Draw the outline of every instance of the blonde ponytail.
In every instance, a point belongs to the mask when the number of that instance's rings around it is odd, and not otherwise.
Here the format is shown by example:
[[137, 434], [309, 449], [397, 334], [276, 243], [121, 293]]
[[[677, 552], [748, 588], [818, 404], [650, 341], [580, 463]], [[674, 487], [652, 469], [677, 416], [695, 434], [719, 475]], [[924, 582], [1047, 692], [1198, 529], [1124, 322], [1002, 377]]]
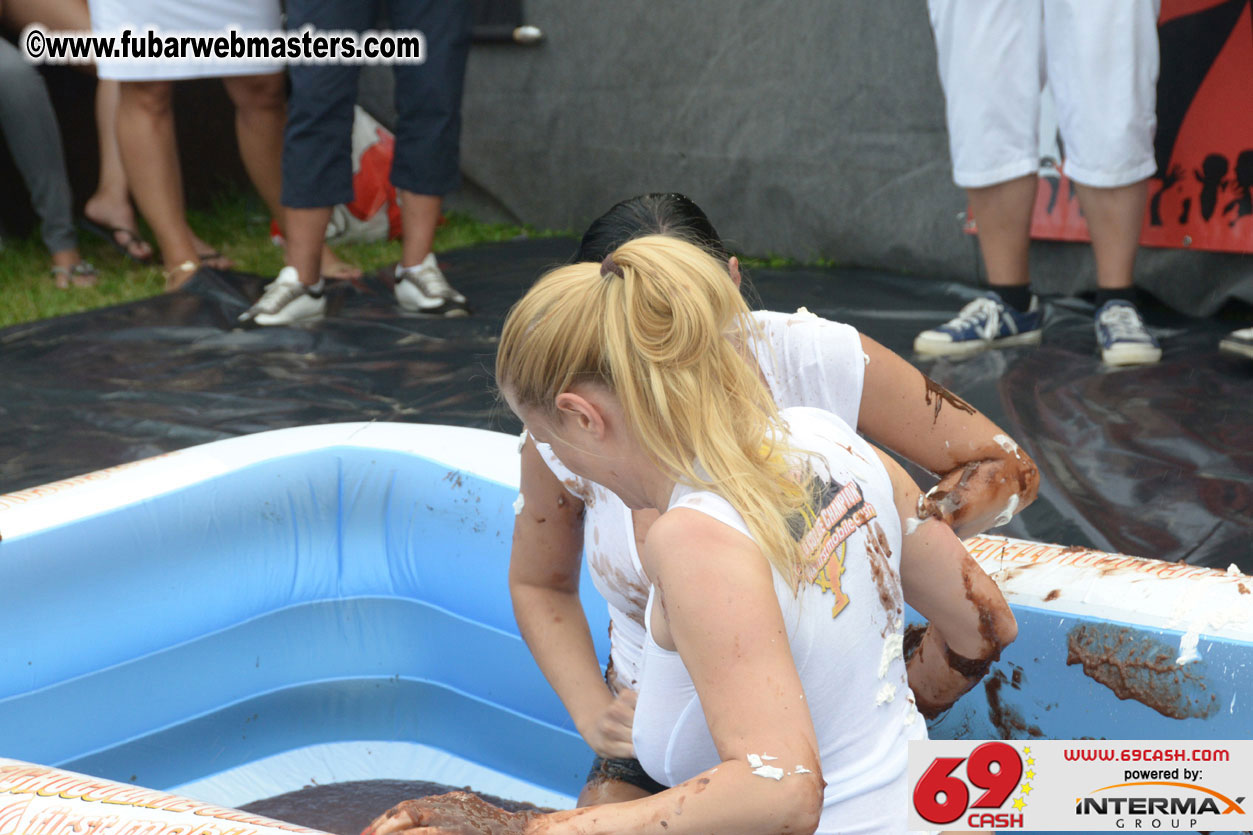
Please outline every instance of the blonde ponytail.
[[658, 235], [633, 240], [619, 247], [603, 264], [584, 263], [561, 268], [544, 276], [508, 314], [498, 350], [496, 381], [523, 405], [554, 413], [556, 396], [578, 382], [600, 383], [616, 393], [634, 433], [655, 464], [672, 478], [722, 495], [737, 509], [770, 562], [793, 584], [801, 574], [799, 548], [789, 522], [808, 509], [808, 492], [803, 488], [778, 410], [746, 347], [757, 337], [752, 317], [722, 263], [690, 243]]

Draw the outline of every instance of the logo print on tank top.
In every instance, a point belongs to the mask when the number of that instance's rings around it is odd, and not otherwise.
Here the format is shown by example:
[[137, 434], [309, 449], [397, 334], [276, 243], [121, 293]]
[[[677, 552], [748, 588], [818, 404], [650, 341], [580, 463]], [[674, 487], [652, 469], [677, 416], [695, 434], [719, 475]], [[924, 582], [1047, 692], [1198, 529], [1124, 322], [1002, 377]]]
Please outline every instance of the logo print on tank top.
[[831, 617], [836, 617], [847, 606], [849, 599], [842, 589], [840, 579], [844, 572], [848, 538], [859, 528], [867, 524], [877, 516], [875, 509], [866, 502], [855, 480], [843, 485], [833, 482], [825, 482], [815, 477], [809, 481], [810, 500], [803, 514], [792, 520], [793, 536], [798, 539], [807, 564], [802, 580], [836, 596]]

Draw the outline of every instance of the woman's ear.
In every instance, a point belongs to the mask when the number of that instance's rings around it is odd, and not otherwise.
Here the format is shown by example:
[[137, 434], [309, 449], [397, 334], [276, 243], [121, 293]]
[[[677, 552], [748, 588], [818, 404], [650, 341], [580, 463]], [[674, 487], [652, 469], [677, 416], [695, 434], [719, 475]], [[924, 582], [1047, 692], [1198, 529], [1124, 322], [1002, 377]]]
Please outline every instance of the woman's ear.
[[742, 277], [739, 262], [737, 256], [731, 256], [728, 261], [728, 270], [731, 278], [737, 290], [741, 288]]
[[603, 439], [606, 427], [605, 417], [601, 409], [594, 401], [579, 393], [568, 391], [558, 395], [555, 402], [560, 418], [582, 432], [589, 433], [594, 439]]

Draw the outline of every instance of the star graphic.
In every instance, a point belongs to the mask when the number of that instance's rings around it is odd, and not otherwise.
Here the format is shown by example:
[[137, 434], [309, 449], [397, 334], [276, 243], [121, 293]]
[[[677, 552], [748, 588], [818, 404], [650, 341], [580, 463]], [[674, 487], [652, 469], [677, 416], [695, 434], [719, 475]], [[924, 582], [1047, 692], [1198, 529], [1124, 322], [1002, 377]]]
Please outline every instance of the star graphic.
[[1015, 799], [1011, 805], [1017, 810], [1020, 811], [1027, 805], [1025, 800], [1020, 797]]
[[1028, 783], [1024, 783], [1020, 788], [1020, 791], [1025, 795], [1029, 794], [1032, 790], [1032, 786]]
[[1026, 746], [1022, 749], [1024, 754], [1028, 754], [1028, 756], [1031, 752], [1029, 746]]
[[1029, 780], [1034, 778], [1035, 774], [1034, 770], [1029, 770], [1025, 772], [1025, 777]]
[[1034, 765], [1035, 763], [1034, 757], [1033, 759], [1029, 757], [1026, 761], [1027, 766], [1028, 765]]

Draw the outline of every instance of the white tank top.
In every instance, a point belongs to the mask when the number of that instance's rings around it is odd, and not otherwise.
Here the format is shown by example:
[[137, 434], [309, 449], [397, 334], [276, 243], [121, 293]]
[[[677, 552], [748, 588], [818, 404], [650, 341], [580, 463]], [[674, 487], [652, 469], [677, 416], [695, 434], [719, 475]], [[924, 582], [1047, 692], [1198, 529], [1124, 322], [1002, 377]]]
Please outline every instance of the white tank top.
[[[914, 707], [902, 655], [904, 616], [899, 570], [901, 527], [889, 476], [872, 449], [836, 416], [813, 409], [784, 409], [792, 445], [812, 453], [806, 456], [823, 491], [817, 520], [801, 541], [816, 561], [795, 596], [789, 583], [774, 573], [775, 587], [793, 655], [814, 721], [826, 790], [819, 832], [903, 832], [906, 828], [906, 785], [907, 741], [926, 738], [926, 725]], [[694, 686], [678, 653], [661, 648], [646, 632], [633, 732], [636, 755], [647, 772], [664, 785], [676, 785], [721, 762], [709, 731]], [[720, 495], [679, 484], [669, 506], [696, 509], [750, 536], [741, 515]], [[772, 763], [788, 771], [790, 763]]]
[[[760, 334], [751, 347], [778, 407], [813, 406], [834, 413], [851, 426], [857, 426], [866, 362], [857, 330], [848, 325], [827, 321], [802, 309], [794, 314], [760, 311], [751, 314]], [[630, 509], [613, 493], [568, 471], [547, 444], [536, 444], [543, 459], [571, 493], [586, 503], [584, 548], [592, 581], [607, 602], [611, 629], [610, 686], [637, 689], [639, 662], [644, 640], [644, 610], [649, 585], [639, 559]]]

